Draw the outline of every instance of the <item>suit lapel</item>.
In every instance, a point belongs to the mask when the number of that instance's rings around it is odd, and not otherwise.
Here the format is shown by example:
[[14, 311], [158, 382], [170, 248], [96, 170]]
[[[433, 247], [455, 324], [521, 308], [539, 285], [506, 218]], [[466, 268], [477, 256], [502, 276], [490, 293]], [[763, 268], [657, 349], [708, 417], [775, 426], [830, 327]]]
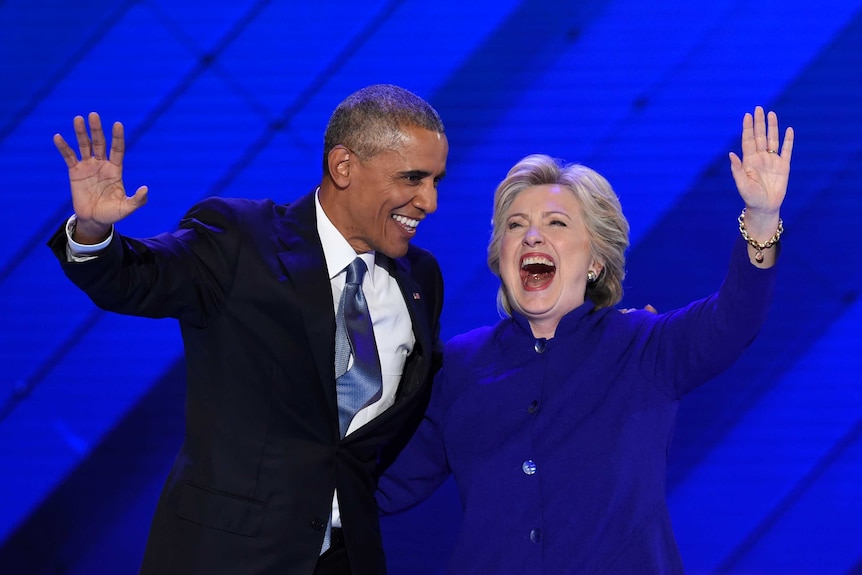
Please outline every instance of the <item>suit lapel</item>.
[[361, 442], [368, 437], [376, 434], [380, 428], [385, 426], [403, 410], [416, 405], [408, 399], [415, 396], [427, 379], [427, 375], [430, 369], [433, 346], [432, 332], [427, 319], [428, 315], [425, 308], [425, 296], [420, 286], [415, 282], [410, 274], [410, 262], [406, 257], [394, 260], [378, 252], [376, 262], [386, 268], [396, 280], [404, 298], [411, 320], [416, 341], [412, 352], [407, 358], [396, 394], [395, 403], [388, 409], [359, 429], [342, 440], [347, 443]]
[[[317, 231], [314, 196], [313, 192], [300, 198], [286, 207], [277, 231], [281, 251], [277, 254], [284, 272], [292, 284], [301, 306], [304, 324], [325, 397], [332, 414], [332, 420], [337, 429], [337, 406], [334, 365], [335, 314], [332, 299], [331, 284], [328, 277], [322, 246]], [[410, 263], [407, 258], [392, 259], [378, 252], [377, 261], [396, 279], [405, 301], [411, 320], [416, 341], [413, 352], [407, 359], [397, 393], [395, 405], [365, 427], [370, 430], [397, 411], [402, 400], [415, 394], [425, 380], [433, 348], [432, 334], [422, 289], [410, 276]], [[348, 437], [365, 435], [361, 431]]]
[[433, 343], [431, 329], [428, 323], [428, 314], [425, 308], [425, 298], [419, 285], [415, 282], [410, 274], [410, 261], [406, 258], [401, 258], [394, 260], [378, 253], [377, 259], [395, 278], [400, 288], [409, 312], [416, 341], [413, 352], [407, 359], [396, 397], [396, 403], [403, 398], [413, 394], [418, 386], [424, 381], [425, 377], [416, 377], [416, 370], [421, 371], [426, 362], [420, 359], [430, 357]]
[[277, 255], [294, 288], [302, 311], [304, 325], [325, 396], [337, 426], [337, 407], [334, 380], [334, 356], [335, 316], [333, 307], [331, 285], [327, 272], [322, 246], [317, 232], [314, 193], [309, 193], [287, 206], [277, 232], [282, 249]]

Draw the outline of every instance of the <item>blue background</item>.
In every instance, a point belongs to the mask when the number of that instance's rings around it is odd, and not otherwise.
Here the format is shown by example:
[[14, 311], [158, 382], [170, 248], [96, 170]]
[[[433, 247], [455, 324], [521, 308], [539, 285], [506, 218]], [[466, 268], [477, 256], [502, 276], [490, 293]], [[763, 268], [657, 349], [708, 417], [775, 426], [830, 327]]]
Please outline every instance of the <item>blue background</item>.
[[[736, 366], [683, 401], [669, 463], [668, 500], [682, 553], [690, 574], [862, 574], [862, 267], [860, 231], [862, 208], [862, 0], [781, 1], [533, 0], [311, 2], [119, 0], [7, 0], [0, 3], [0, 185], [3, 229], [0, 263], [0, 574], [130, 574], [137, 568], [158, 491], [182, 438], [183, 354], [176, 323], [115, 316], [98, 310], [66, 281], [43, 242], [71, 212], [66, 170], [50, 139], [56, 131], [72, 139], [71, 117], [99, 110], [104, 122], [123, 121], [127, 132], [126, 185], [150, 187], [150, 204], [120, 225], [127, 235], [149, 235], [173, 228], [187, 208], [206, 195], [269, 197], [286, 203], [319, 182], [323, 130], [330, 111], [346, 94], [373, 82], [399, 83], [425, 97], [441, 112], [452, 145], [437, 214], [422, 225], [416, 242], [438, 254], [447, 284], [443, 337], [496, 321], [495, 280], [484, 266], [493, 188], [515, 161], [537, 151], [589, 165], [606, 175], [616, 188], [633, 228], [624, 306], [672, 309], [718, 288], [742, 208], [729, 172], [728, 151], [739, 151], [740, 118], [758, 104], [777, 111], [782, 127], [793, 124], [797, 134], [789, 192], [782, 213], [786, 226], [777, 299], [761, 336]], [[383, 523], [392, 574], [438, 573], [456, 533], [459, 510], [452, 484], [448, 482], [429, 502]]]

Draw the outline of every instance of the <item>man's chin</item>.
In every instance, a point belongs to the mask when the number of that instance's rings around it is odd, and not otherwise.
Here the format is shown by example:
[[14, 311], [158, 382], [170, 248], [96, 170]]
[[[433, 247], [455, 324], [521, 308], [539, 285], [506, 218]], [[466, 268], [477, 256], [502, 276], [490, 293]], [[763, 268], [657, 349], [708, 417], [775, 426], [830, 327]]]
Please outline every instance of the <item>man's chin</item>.
[[378, 249], [377, 251], [391, 258], [399, 258], [404, 256], [407, 252], [410, 244], [406, 242], [403, 244], [388, 246], [383, 249]]

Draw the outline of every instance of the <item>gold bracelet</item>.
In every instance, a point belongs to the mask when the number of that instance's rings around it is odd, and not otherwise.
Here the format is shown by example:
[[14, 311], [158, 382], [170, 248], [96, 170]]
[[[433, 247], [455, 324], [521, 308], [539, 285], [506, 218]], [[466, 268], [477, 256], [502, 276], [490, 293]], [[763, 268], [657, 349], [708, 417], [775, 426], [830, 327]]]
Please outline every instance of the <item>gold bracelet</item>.
[[744, 240], [756, 250], [755, 259], [758, 263], [762, 262], [764, 258], [762, 250], [770, 248], [778, 242], [783, 231], [783, 220], [779, 217], [777, 229], [775, 233], [770, 239], [763, 243], [759, 243], [752, 239], [745, 228], [744, 217], [747, 209], [743, 208], [742, 212], [738, 218], [739, 230]]

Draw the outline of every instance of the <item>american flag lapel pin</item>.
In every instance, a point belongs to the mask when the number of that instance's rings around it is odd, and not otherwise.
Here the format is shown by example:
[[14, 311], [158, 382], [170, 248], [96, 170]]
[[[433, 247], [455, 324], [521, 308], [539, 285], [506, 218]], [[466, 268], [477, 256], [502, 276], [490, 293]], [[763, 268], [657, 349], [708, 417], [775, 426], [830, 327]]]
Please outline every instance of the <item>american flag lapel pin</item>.
[[420, 300], [421, 298], [420, 294], [417, 292], [413, 292], [413, 294], [412, 295], [414, 300]]

